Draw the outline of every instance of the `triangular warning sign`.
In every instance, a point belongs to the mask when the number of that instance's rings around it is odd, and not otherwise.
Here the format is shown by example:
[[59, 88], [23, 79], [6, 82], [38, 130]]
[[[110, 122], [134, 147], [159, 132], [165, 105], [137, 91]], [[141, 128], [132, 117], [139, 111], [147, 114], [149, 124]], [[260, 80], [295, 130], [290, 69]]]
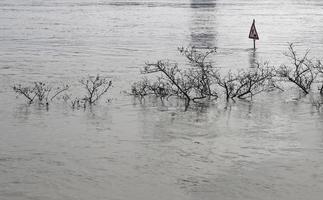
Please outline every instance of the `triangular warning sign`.
[[249, 33], [249, 37], [250, 39], [259, 40], [259, 38], [255, 25], [255, 21], [254, 19]]

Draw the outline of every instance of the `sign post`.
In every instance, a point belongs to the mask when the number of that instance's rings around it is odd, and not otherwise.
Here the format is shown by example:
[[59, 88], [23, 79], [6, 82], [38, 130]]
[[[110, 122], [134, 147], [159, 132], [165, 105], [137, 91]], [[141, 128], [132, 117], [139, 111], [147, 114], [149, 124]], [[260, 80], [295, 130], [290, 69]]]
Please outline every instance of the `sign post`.
[[250, 39], [253, 39], [254, 49], [255, 50], [256, 50], [256, 46], [255, 41], [258, 40], [259, 40], [259, 38], [255, 25], [255, 19], [253, 19], [253, 21], [252, 25], [250, 29], [249, 36]]

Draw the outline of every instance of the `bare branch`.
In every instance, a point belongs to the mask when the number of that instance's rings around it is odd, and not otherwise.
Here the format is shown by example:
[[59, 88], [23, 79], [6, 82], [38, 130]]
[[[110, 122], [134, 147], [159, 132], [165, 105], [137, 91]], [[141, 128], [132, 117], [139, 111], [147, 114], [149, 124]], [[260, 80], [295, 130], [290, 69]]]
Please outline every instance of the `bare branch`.
[[87, 92], [87, 93], [83, 99], [85, 100], [91, 105], [97, 102], [109, 89], [112, 85], [112, 81], [107, 79], [106, 77], [103, 77], [99, 75], [98, 75], [94, 77], [89, 76], [86, 78], [82, 79], [79, 81], [84, 87]]
[[289, 44], [289, 52], [284, 55], [291, 59], [291, 61], [292, 65], [290, 66], [283, 65], [276, 69], [276, 74], [280, 77], [284, 78], [298, 86], [305, 94], [308, 94], [311, 88], [311, 86], [315, 79], [317, 75], [317, 74], [314, 70], [314, 65], [312, 61], [308, 58], [309, 50], [301, 57], [298, 57], [294, 48], [294, 47], [293, 43]]

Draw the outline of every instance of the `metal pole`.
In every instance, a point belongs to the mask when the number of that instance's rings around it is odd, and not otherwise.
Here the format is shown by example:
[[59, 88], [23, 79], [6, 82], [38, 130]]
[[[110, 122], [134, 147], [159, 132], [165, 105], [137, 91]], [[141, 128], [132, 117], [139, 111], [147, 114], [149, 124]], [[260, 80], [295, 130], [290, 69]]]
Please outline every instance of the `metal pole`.
[[255, 51], [256, 49], [255, 41], [257, 40], [253, 39], [254, 49]]

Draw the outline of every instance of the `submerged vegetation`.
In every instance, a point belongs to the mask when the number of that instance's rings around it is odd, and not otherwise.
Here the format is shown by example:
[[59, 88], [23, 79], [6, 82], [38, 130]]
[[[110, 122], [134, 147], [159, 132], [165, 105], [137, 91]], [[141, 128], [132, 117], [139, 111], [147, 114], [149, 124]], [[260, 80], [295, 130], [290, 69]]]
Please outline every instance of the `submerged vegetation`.
[[218, 74], [214, 76], [217, 86], [224, 88], [226, 98], [227, 100], [236, 98], [243, 99], [247, 98], [251, 98], [255, 95], [265, 91], [272, 86], [273, 79], [273, 67], [271, 67], [266, 63], [262, 65], [259, 64], [254, 68], [246, 70], [240, 70], [234, 73], [230, 71], [225, 75]]
[[175, 96], [185, 100], [186, 107], [192, 102], [196, 103], [203, 99], [216, 99], [223, 94], [226, 100], [253, 98], [257, 94], [275, 89], [284, 90], [278, 86], [277, 82], [289, 82], [297, 86], [305, 95], [310, 93], [316, 83], [319, 85], [319, 93], [323, 96], [323, 66], [320, 61], [314, 62], [308, 58], [309, 50], [303, 56], [299, 56], [296, 52], [293, 44], [291, 43], [285, 56], [289, 58], [291, 65], [282, 65], [278, 67], [270, 66], [269, 63], [258, 64], [253, 68], [224, 71], [223, 69], [213, 66], [208, 57], [216, 52], [215, 48], [205, 50], [201, 50], [193, 47], [189, 48], [179, 48], [179, 52], [184, 55], [189, 65], [183, 65], [181, 66], [177, 63], [171, 63], [168, 61], [160, 60], [155, 63], [146, 63], [142, 71], [144, 75], [153, 73], [157, 75], [151, 78], [145, 77], [132, 85], [131, 94], [138, 97], [143, 98], [148, 95], [154, 95], [161, 98]]
[[[217, 99], [222, 96], [228, 101], [236, 99], [251, 99], [258, 94], [275, 89], [284, 90], [276, 83], [289, 82], [299, 88], [305, 95], [309, 94], [313, 90], [314, 86], [318, 88], [319, 94], [323, 95], [323, 64], [319, 61], [313, 61], [308, 57], [309, 51], [300, 57], [296, 52], [293, 44], [289, 44], [288, 51], [285, 55], [290, 61], [289, 65], [285, 64], [278, 67], [270, 66], [269, 63], [256, 63], [255, 67], [246, 69], [231, 70], [227, 70], [220, 68], [214, 66], [210, 57], [216, 53], [216, 48], [204, 49], [198, 49], [194, 47], [186, 48], [179, 48], [179, 53], [186, 59], [186, 63], [181, 64], [167, 60], [162, 60], [152, 63], [146, 63], [141, 72], [144, 77], [132, 84], [130, 94], [137, 97], [141, 100], [147, 96], [153, 96], [158, 98], [162, 101], [172, 98], [182, 99], [187, 109], [191, 103], [198, 103], [209, 102]], [[96, 104], [102, 96], [106, 94], [112, 85], [112, 81], [106, 77], [100, 75], [84, 77], [78, 82], [85, 92], [83, 95], [75, 96], [66, 92], [71, 88], [67, 85], [60, 87], [54, 87], [42, 82], [35, 82], [30, 86], [14, 85], [13, 89], [19, 96], [23, 96], [29, 104], [36, 103], [48, 106], [50, 102], [59, 97], [65, 101], [73, 109], [85, 108]], [[320, 100], [311, 103], [317, 107], [321, 107], [322, 103]]]
[[38, 103], [42, 104], [44, 103], [49, 104], [49, 102], [54, 100], [58, 95], [69, 89], [69, 88], [68, 84], [62, 87], [54, 87], [50, 86], [43, 82], [34, 82], [34, 84], [30, 86], [22, 86], [21, 84], [15, 85], [13, 86], [13, 90], [19, 95], [20, 95], [24, 96], [27, 100], [29, 104], [34, 103], [37, 99]]
[[263, 64], [259, 64], [254, 68], [246, 70], [243, 69], [236, 72], [235, 73], [231, 71], [224, 73], [219, 69], [212, 66], [212, 64], [206, 60], [208, 56], [216, 52], [216, 49], [209, 49], [204, 52], [202, 52], [193, 47], [188, 49], [180, 48], [179, 50], [181, 54], [185, 56], [188, 61], [189, 65], [180, 67], [177, 63], [171, 63], [168, 61], [158, 61], [152, 64], [146, 64], [142, 72], [144, 74], [155, 73], [159, 73], [154, 80], [149, 80], [145, 77], [132, 85], [132, 94], [141, 98], [150, 94], [154, 94], [158, 97], [171, 96], [176, 96], [185, 100], [187, 106], [191, 101], [196, 103], [198, 100], [207, 99], [217, 99], [219, 96], [222, 88], [227, 100], [237, 98], [242, 99], [251, 98], [255, 95], [264, 91], [271, 85], [274, 74], [274, 68], [269, 66], [267, 63]]
[[191, 101], [196, 102], [202, 99], [218, 98], [218, 93], [214, 90], [211, 76], [216, 73], [216, 71], [211, 64], [206, 61], [207, 57], [216, 51], [216, 49], [210, 49], [203, 53], [200, 52], [193, 48], [189, 49], [180, 48], [179, 51], [189, 60], [190, 66], [185, 68], [180, 66], [176, 63], [172, 63], [168, 61], [164, 61], [160, 60], [155, 63], [146, 63], [146, 64], [142, 71], [143, 74], [159, 74], [151, 81], [145, 78], [133, 84], [131, 89], [132, 94], [141, 98], [150, 94], [152, 94], [162, 99], [174, 96], [185, 100], [185, 105], [188, 106]]
[[89, 76], [84, 78], [79, 81], [85, 90], [86, 92], [83, 97], [74, 97], [73, 99], [71, 94], [65, 93], [71, 88], [67, 85], [60, 87], [55, 87], [49, 86], [43, 82], [35, 82], [33, 86], [22, 86], [21, 84], [13, 86], [13, 90], [15, 91], [17, 95], [22, 96], [26, 99], [29, 104], [36, 103], [40, 105], [46, 104], [48, 107], [50, 101], [52, 101], [57, 97], [61, 96], [64, 101], [69, 103], [73, 109], [82, 107], [85, 108], [87, 104], [92, 105], [96, 103], [109, 89], [112, 85], [112, 81], [105, 77], [99, 75], [95, 76]]
[[86, 91], [86, 94], [83, 99], [91, 105], [97, 102], [108, 90], [112, 85], [112, 81], [105, 77], [103, 77], [99, 75], [95, 76], [96, 77], [89, 76], [86, 78], [81, 79], [80, 82], [82, 84]]
[[286, 80], [291, 82], [296, 85], [306, 94], [308, 94], [315, 79], [316, 79], [317, 73], [315, 69], [316, 67], [314, 63], [308, 58], [308, 55], [309, 51], [307, 51], [302, 57], [298, 56], [294, 48], [294, 44], [289, 44], [289, 52], [284, 54], [287, 58], [288, 57], [291, 62], [291, 65], [282, 65], [277, 69], [276, 70], [277, 76], [286, 79]]

